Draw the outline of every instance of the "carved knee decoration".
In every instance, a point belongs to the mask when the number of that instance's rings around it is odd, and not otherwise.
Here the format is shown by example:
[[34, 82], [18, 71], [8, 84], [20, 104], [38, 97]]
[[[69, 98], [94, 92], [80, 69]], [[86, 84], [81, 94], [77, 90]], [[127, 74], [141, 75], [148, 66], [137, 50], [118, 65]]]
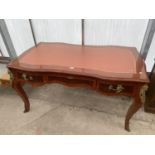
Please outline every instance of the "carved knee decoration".
[[145, 98], [146, 94], [145, 96], [147, 89], [148, 91], [148, 85], [143, 85], [140, 90], [140, 95], [139, 93], [141, 101], [144, 105], [145, 101], [146, 97]]

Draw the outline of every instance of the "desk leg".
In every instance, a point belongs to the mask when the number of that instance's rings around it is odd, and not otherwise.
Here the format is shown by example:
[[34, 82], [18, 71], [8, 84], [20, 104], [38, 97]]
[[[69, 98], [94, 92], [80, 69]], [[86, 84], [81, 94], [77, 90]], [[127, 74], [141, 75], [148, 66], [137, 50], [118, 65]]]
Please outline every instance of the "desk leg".
[[133, 102], [129, 108], [126, 115], [125, 122], [125, 130], [130, 131], [129, 124], [129, 122], [132, 117], [140, 108], [142, 105], [142, 101], [141, 103], [140, 97], [135, 97]]
[[130, 131], [129, 125], [129, 121], [134, 114], [139, 110], [139, 107], [140, 109], [143, 103], [144, 105], [145, 101], [145, 92], [147, 91], [148, 87], [146, 84], [142, 86], [137, 88], [135, 91], [134, 100], [130, 107], [129, 108], [126, 116], [125, 123], [125, 129], [128, 131]]
[[22, 89], [22, 84], [20, 82], [16, 82], [14, 79], [12, 82], [12, 86], [16, 91], [20, 97], [21, 97], [24, 102], [24, 104], [25, 108], [24, 113], [28, 112], [30, 109], [30, 104], [27, 96], [23, 88]]

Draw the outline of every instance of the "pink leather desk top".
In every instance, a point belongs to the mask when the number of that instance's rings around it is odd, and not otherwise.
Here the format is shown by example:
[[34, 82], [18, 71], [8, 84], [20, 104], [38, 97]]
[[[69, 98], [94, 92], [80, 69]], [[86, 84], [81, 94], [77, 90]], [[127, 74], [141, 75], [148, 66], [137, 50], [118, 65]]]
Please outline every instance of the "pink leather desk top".
[[22, 70], [35, 71], [40, 71], [40, 72], [44, 71], [64, 72], [83, 75], [89, 75], [101, 78], [109, 77], [110, 78], [121, 78], [125, 80], [132, 81], [137, 81], [148, 82], [148, 78], [145, 69], [145, 65], [143, 59], [139, 55], [136, 49], [131, 47], [109, 46], [88, 46], [74, 45], [62, 43], [40, 43], [35, 47], [31, 48], [9, 64], [8, 67], [10, 67]]

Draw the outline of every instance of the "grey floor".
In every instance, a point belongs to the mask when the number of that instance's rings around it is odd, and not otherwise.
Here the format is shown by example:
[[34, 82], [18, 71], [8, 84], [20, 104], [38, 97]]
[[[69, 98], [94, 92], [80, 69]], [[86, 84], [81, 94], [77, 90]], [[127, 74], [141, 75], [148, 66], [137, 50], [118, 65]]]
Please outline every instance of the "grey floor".
[[31, 111], [28, 113], [23, 113], [23, 103], [19, 96], [10, 88], [4, 88], [0, 87], [0, 134], [38, 134], [36, 135], [45, 134], [73, 134], [77, 135], [82, 134], [90, 135], [95, 134], [155, 134], [155, 115], [144, 112], [142, 107], [133, 118], [130, 125], [131, 127], [131, 132], [126, 132], [124, 129], [124, 120], [127, 109], [132, 102], [132, 99], [127, 97], [109, 97], [103, 96], [91, 90], [82, 88], [72, 88], [66, 87], [62, 85], [56, 84], [52, 84], [36, 88], [33, 88], [29, 86], [26, 86], [25, 89], [28, 94], [31, 104]]

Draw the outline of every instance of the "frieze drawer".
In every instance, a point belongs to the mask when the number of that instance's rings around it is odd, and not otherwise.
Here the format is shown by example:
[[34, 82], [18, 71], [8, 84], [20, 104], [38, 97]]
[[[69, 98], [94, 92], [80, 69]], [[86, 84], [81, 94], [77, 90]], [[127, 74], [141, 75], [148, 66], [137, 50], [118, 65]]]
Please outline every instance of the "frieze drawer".
[[98, 84], [97, 89], [102, 92], [108, 93], [121, 94], [132, 94], [134, 90], [133, 86], [128, 84], [119, 82], [118, 83], [108, 82], [110, 83], [106, 82], [98, 82]]
[[19, 79], [30, 82], [36, 81], [34, 82], [43, 82], [43, 80], [42, 76], [37, 75], [33, 75], [25, 73], [19, 73], [18, 76]]
[[60, 83], [68, 85], [82, 85], [91, 87], [95, 87], [96, 81], [96, 80], [92, 78], [79, 76], [75, 75], [50, 75], [52, 76], [48, 76], [48, 80], [49, 82], [53, 82]]

